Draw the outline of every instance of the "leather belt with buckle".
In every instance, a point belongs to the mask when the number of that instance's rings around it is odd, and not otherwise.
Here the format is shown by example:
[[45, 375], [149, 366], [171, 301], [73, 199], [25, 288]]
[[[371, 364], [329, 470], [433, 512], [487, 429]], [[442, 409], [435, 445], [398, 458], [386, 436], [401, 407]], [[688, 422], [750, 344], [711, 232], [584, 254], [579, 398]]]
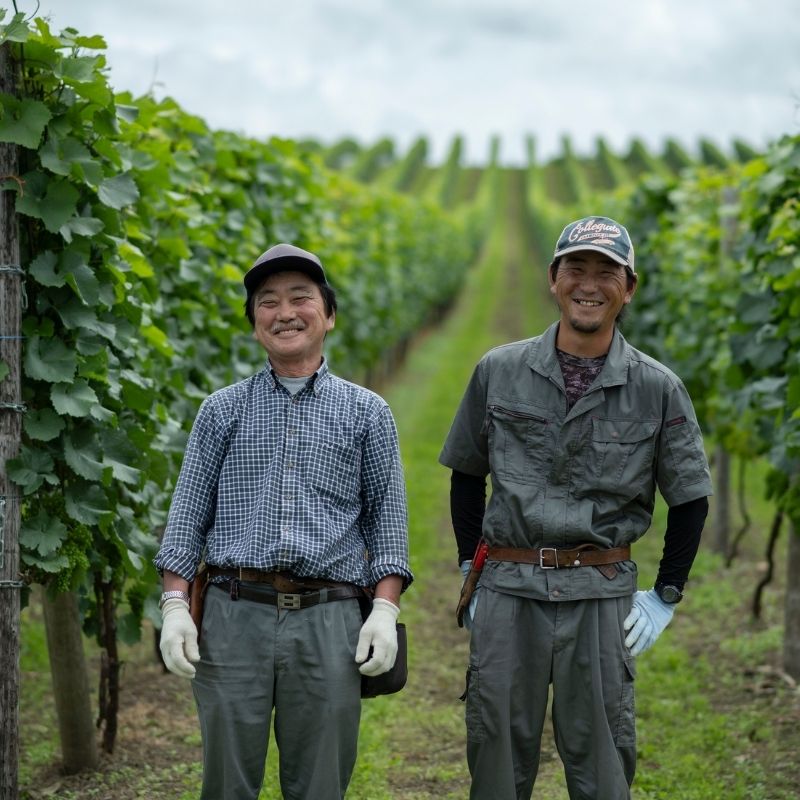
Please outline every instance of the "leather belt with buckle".
[[489, 560], [505, 561], [534, 564], [543, 569], [571, 568], [612, 564], [630, 559], [630, 546], [602, 549], [590, 544], [586, 544], [570, 549], [560, 549], [552, 547], [543, 547], [538, 549], [524, 548], [490, 547], [487, 556]]

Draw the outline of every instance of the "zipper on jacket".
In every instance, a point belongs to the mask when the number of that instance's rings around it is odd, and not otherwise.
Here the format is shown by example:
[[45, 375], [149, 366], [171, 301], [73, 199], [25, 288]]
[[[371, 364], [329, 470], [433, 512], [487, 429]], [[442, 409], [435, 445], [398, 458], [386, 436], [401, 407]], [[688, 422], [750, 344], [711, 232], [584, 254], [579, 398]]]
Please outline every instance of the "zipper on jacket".
[[547, 424], [547, 420], [539, 416], [511, 410], [498, 405], [491, 405], [488, 407], [490, 411], [500, 412], [509, 416], [521, 419], [526, 419], [545, 424]]

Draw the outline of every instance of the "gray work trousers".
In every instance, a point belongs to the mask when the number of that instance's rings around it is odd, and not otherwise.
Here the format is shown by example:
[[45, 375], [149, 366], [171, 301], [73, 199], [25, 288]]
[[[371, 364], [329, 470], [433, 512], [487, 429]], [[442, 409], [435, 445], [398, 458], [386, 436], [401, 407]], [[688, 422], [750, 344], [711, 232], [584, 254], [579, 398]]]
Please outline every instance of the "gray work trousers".
[[203, 740], [203, 784], [201, 800], [257, 800], [263, 780], [273, 707], [281, 789], [285, 800], [342, 800], [356, 760], [360, 707], [360, 677], [354, 656], [362, 619], [357, 599], [346, 599], [295, 610], [278, 610], [276, 606], [241, 599], [233, 601], [227, 591], [209, 586], [206, 596], [200, 648], [201, 656], [193, 686]]
[[496, 592], [482, 587], [472, 628], [466, 711], [467, 759], [472, 778], [470, 800], [529, 800], [536, 779], [550, 683], [553, 687], [553, 722], [556, 745], [564, 766], [570, 800], [629, 800], [636, 762], [634, 691], [635, 661], [624, 644], [623, 621], [631, 606], [631, 597], [559, 602], [540, 601]]

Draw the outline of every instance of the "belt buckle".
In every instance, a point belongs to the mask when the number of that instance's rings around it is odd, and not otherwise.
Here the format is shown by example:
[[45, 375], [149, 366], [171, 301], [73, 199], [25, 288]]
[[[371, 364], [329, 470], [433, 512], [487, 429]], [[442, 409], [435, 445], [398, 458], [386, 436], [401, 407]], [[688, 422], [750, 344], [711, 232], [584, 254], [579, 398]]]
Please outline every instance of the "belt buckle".
[[[539, 567], [542, 569], [559, 569], [558, 560], [558, 550], [552, 546], [547, 548], [539, 548]], [[544, 564], [543, 561], [544, 553], [547, 551], [551, 551], [554, 555], [554, 565], [550, 566]]]
[[295, 593], [287, 593], [277, 592], [277, 607], [280, 609], [296, 610], [301, 608], [301, 601], [302, 595]]

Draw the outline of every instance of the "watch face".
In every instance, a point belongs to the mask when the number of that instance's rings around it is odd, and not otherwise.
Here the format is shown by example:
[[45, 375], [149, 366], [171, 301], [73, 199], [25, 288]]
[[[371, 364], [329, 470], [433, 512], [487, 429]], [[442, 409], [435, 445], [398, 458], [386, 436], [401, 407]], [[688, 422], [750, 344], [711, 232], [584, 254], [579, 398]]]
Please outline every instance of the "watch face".
[[660, 596], [665, 603], [672, 604], [679, 602], [682, 597], [682, 593], [675, 587], [670, 585], [661, 587]]

